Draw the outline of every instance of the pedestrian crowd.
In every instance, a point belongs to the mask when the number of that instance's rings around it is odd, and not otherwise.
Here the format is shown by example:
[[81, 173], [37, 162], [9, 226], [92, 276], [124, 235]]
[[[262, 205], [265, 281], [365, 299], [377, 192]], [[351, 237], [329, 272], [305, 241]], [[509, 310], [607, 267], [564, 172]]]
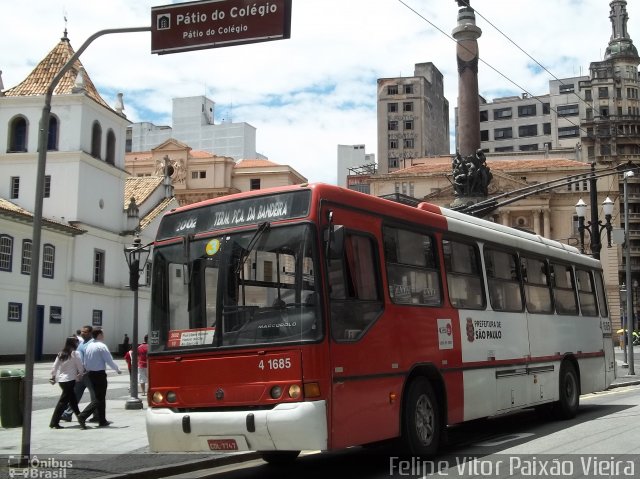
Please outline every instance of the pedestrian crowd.
[[[79, 330], [74, 335], [66, 338], [63, 348], [56, 357], [51, 372], [51, 384], [58, 384], [62, 391], [51, 418], [50, 428], [61, 429], [60, 420], [70, 421], [74, 413], [81, 428], [86, 429], [86, 422], [96, 422], [99, 427], [108, 427], [111, 423], [105, 416], [107, 384], [106, 366], [121, 374], [121, 372], [104, 341], [104, 331], [88, 325]], [[80, 412], [79, 404], [86, 388], [90, 394], [90, 403]]]

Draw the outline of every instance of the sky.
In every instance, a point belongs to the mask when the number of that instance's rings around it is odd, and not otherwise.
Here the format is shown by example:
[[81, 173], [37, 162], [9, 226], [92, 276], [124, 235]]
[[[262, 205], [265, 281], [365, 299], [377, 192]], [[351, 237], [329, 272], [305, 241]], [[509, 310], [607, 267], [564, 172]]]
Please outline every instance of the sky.
[[[214, 122], [246, 122], [256, 128], [257, 151], [276, 163], [289, 165], [312, 182], [337, 183], [337, 145], [365, 144], [366, 152], [377, 154], [376, 79], [413, 75], [415, 63], [432, 62], [444, 76], [445, 97], [449, 100], [452, 146], [458, 82], [454, 41], [450, 37], [457, 18], [458, 6], [456, 0], [293, 0], [290, 39], [163, 55], [151, 54], [150, 32], [105, 35], [94, 41], [79, 58], [107, 104], [114, 105], [118, 91], [124, 93], [125, 114], [131, 122], [149, 121], [157, 125], [171, 125], [172, 98], [204, 95], [216, 102]], [[609, 0], [471, 0], [482, 35], [480, 39], [479, 92], [488, 101], [504, 96], [548, 93], [550, 79], [587, 75], [590, 62], [601, 60], [611, 35]], [[20, 1], [0, 0], [0, 68], [5, 89], [15, 86], [26, 77], [38, 62], [57, 44], [66, 26], [72, 47], [77, 51], [88, 37], [103, 29], [150, 26], [152, 7], [176, 3], [169, 0], [36, 0]], [[628, 30], [637, 47], [640, 43], [640, 2], [628, 1]]]

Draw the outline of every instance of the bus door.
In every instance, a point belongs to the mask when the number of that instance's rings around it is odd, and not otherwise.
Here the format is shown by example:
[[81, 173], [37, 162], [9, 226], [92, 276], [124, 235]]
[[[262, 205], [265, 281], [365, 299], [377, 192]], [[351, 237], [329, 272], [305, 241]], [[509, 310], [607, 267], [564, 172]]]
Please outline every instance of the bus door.
[[[382, 297], [379, 236], [381, 228], [378, 218], [355, 212], [330, 208], [332, 212], [332, 230], [341, 232], [330, 237], [340, 236], [340, 249], [330, 252], [326, 260], [328, 275], [327, 282], [329, 290], [330, 366], [332, 384], [330, 426], [330, 445], [334, 448], [366, 443], [398, 435], [399, 431], [398, 413], [400, 401], [390, 401], [390, 391], [396, 391], [399, 399], [401, 378], [397, 376], [398, 352], [394, 346], [394, 331], [384, 314]], [[329, 209], [324, 209], [322, 218], [328, 218]]]
[[597, 294], [597, 310], [600, 314], [600, 320], [603, 339], [603, 348], [605, 356], [605, 384], [604, 388], [608, 387], [616, 377], [616, 363], [613, 344], [613, 331], [611, 319], [609, 313], [602, 273], [598, 272], [594, 272], [595, 286], [595, 290]]
[[[528, 361], [531, 354], [529, 340], [529, 319], [525, 313], [517, 257], [515, 253], [498, 246], [484, 245], [483, 250], [484, 268], [487, 278], [488, 305], [491, 309], [470, 312], [473, 320], [466, 319], [468, 346], [468, 354], [475, 354], [474, 361], [486, 361], [490, 367], [475, 375], [485, 375], [483, 382], [476, 379], [479, 394], [483, 388], [482, 384], [492, 384], [496, 392], [495, 411], [501, 411], [519, 407], [528, 403], [532, 394], [528, 385], [533, 379], [529, 376]], [[461, 251], [456, 251], [453, 257], [458, 259], [461, 255]], [[491, 413], [486, 410], [479, 413]]]

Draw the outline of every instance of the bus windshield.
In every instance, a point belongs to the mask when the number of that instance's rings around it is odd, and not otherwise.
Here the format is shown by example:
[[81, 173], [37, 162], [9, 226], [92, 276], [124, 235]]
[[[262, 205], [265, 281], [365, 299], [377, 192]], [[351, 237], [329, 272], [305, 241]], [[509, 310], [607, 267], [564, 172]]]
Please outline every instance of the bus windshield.
[[274, 227], [265, 222], [252, 230], [194, 240], [188, 236], [178, 243], [158, 246], [154, 249], [150, 341], [151, 352], [214, 348], [260, 344], [272, 344], [319, 340], [322, 335], [317, 277], [318, 267], [312, 226], [308, 224]]

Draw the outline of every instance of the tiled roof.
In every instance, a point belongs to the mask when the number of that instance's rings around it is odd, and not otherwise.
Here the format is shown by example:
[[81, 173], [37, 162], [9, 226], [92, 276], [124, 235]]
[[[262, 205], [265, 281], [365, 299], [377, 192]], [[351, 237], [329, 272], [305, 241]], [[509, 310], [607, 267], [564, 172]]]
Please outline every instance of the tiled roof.
[[161, 201], [155, 208], [142, 218], [140, 220], [140, 226], [142, 230], [147, 226], [157, 217], [164, 212], [167, 207], [174, 199], [173, 197], [171, 198], [166, 198]]
[[131, 177], [126, 179], [124, 197], [124, 209], [126, 210], [130, 202], [131, 197], [135, 198], [136, 205], [141, 205], [163, 181], [163, 176], [148, 176], [146, 177]]
[[[493, 160], [488, 159], [486, 163], [491, 170], [508, 172], [509, 171], [528, 171], [551, 168], [556, 169], [567, 168], [578, 169], [582, 168], [589, 169], [589, 164], [573, 160], [563, 159], [555, 159], [547, 159]], [[436, 158], [427, 160], [426, 159], [425, 163], [412, 166], [389, 173], [390, 176], [397, 176], [446, 173], [451, 172], [451, 159]]]
[[[5, 216], [33, 222], [33, 213], [3, 198], [0, 198], [0, 216]], [[42, 224], [45, 228], [59, 231], [73, 235], [83, 234], [85, 231], [81, 229], [64, 222], [45, 218], [42, 218]]]
[[282, 166], [278, 164], [268, 160], [258, 159], [245, 159], [241, 160], [235, 164], [234, 168], [252, 168], [261, 167]]
[[[45, 95], [52, 80], [55, 76], [75, 53], [66, 35], [61, 40], [21, 83], [14, 87], [4, 91], [5, 96], [34, 96]], [[78, 73], [83, 66], [78, 58], [72, 66], [63, 76], [54, 90], [54, 94], [59, 95], [72, 93]], [[112, 109], [101, 97], [86, 71], [84, 71], [84, 87], [88, 96], [106, 108]]]
[[213, 154], [205, 151], [199, 150], [192, 150], [189, 152], [189, 156], [193, 158], [211, 158], [217, 156]]

